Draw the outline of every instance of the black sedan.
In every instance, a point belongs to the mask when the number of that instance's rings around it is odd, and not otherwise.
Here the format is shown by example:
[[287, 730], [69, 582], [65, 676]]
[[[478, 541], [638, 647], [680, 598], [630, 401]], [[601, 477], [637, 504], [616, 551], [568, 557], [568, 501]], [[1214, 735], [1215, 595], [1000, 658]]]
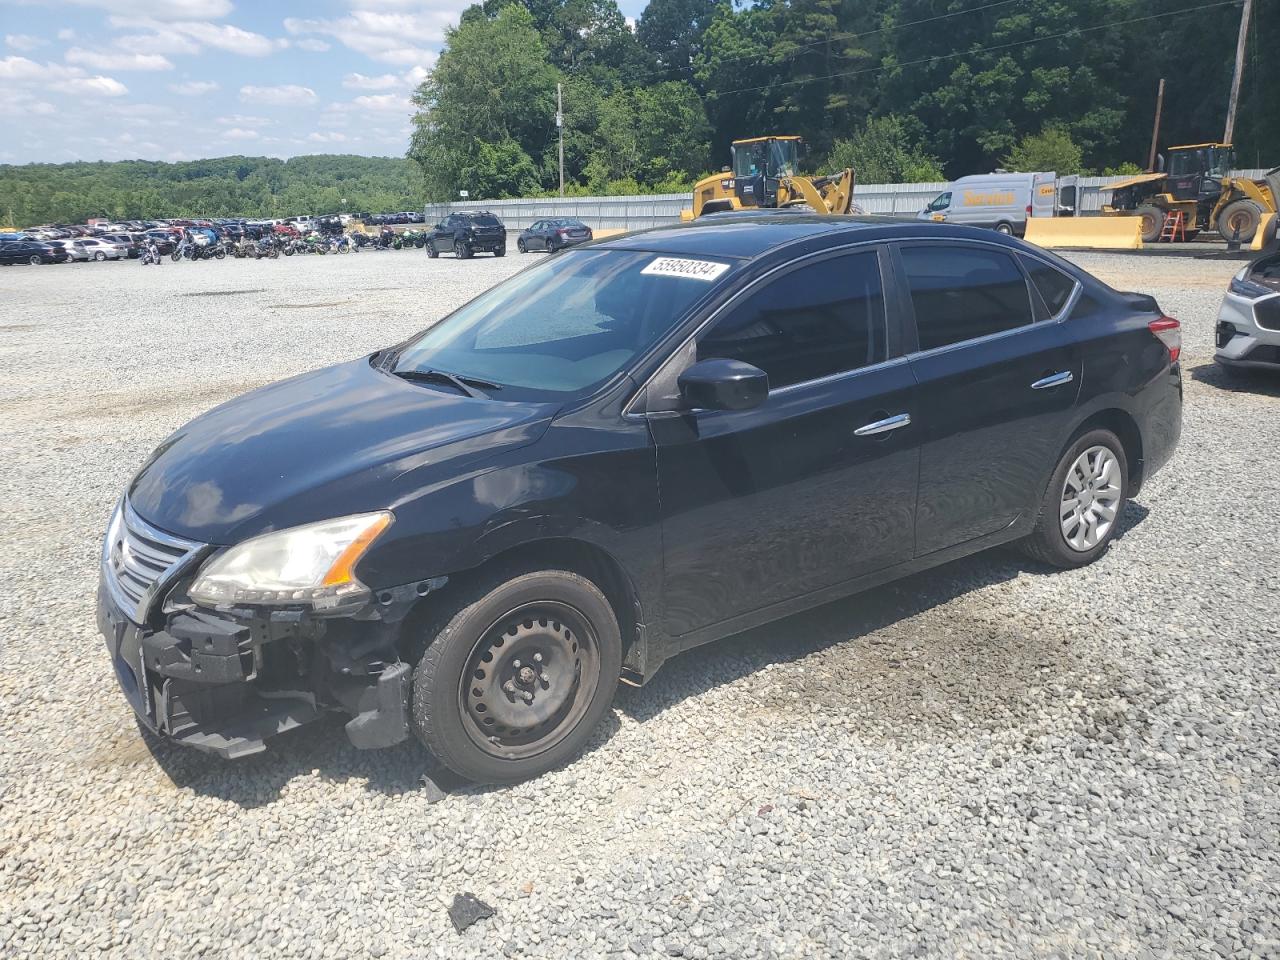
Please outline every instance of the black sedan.
[[593, 239], [593, 231], [581, 220], [566, 218], [555, 218], [537, 221], [520, 234], [517, 241], [517, 248], [522, 253], [537, 250], [555, 251], [567, 247], [587, 242]]
[[20, 241], [10, 241], [0, 244], [0, 265], [29, 264], [34, 265], [65, 262], [68, 258], [67, 250], [46, 243], [35, 241], [22, 240]]
[[451, 769], [479, 781], [507, 782], [539, 774], [575, 756], [608, 709], [620, 678], [642, 686], [678, 651], [1001, 544], [1014, 543], [1049, 567], [1078, 568], [1101, 557], [1124, 524], [1125, 504], [1174, 453], [1182, 417], [1179, 325], [1146, 296], [1115, 291], [1068, 262], [1019, 240], [968, 227], [800, 216], [694, 223], [622, 236], [545, 259], [401, 344], [254, 391], [202, 415], [161, 443], [131, 482], [111, 518], [103, 549], [97, 616], [120, 686], [144, 725], [173, 740], [230, 757], [259, 752], [268, 737], [336, 711], [357, 748], [384, 747], [415, 735]]

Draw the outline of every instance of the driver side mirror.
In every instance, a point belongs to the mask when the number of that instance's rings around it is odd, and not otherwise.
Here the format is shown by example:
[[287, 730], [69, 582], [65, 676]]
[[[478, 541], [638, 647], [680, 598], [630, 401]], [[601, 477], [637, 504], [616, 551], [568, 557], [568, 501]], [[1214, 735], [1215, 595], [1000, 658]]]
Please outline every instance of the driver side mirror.
[[769, 392], [768, 376], [763, 370], [742, 361], [724, 358], [710, 358], [693, 364], [678, 379], [680, 395], [688, 409], [729, 410], [745, 410], [759, 406], [766, 400]]

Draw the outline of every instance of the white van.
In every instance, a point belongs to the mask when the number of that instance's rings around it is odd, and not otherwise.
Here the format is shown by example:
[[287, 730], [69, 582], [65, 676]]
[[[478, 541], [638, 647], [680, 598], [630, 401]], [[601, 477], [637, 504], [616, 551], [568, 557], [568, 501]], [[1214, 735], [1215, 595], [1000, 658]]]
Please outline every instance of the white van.
[[1053, 172], [999, 173], [962, 177], [927, 205], [918, 215], [918, 219], [990, 228], [1006, 234], [1024, 235], [1027, 217], [1074, 216], [1076, 211], [1078, 177], [1065, 177], [1059, 180]]

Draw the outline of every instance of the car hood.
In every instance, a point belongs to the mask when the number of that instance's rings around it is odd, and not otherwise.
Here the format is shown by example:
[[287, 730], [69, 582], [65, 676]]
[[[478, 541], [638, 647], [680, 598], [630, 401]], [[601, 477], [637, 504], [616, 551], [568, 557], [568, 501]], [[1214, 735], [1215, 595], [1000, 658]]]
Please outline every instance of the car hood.
[[175, 432], [155, 450], [129, 487], [129, 500], [139, 515], [162, 530], [207, 543], [230, 544], [264, 532], [332, 517], [391, 508], [429, 485], [538, 438], [558, 408], [552, 404], [512, 403], [465, 397], [431, 385], [411, 383], [374, 369], [366, 358], [318, 370], [253, 391], [207, 412]]

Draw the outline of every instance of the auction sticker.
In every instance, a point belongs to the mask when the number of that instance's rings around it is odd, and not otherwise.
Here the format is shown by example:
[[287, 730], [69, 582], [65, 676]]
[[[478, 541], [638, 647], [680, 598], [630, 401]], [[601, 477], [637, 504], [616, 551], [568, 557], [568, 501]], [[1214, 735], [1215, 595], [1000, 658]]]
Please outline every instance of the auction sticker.
[[708, 282], [712, 281], [729, 269], [729, 264], [703, 260], [666, 257], [658, 257], [641, 270], [641, 274], [681, 277]]

